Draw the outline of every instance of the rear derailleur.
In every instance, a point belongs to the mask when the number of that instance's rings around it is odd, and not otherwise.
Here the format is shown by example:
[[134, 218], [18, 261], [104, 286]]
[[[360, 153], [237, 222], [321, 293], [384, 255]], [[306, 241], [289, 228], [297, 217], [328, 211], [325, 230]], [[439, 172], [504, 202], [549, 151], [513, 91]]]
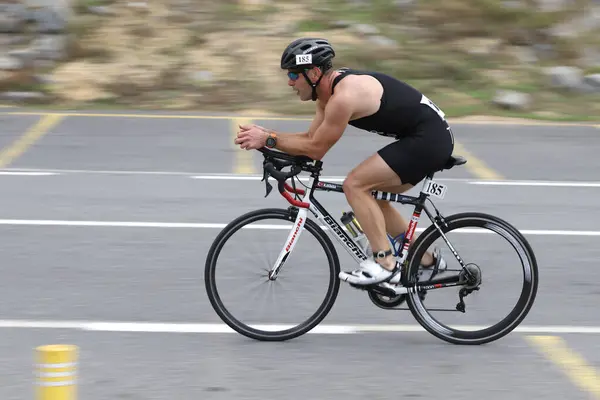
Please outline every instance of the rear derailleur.
[[465, 268], [465, 270], [461, 272], [460, 277], [461, 280], [465, 280], [465, 286], [459, 290], [459, 302], [456, 306], [456, 310], [465, 313], [466, 309], [465, 303], [463, 299], [474, 291], [478, 291], [481, 283], [481, 270], [477, 265], [473, 264], [468, 264]]
[[464, 287], [460, 289], [459, 294], [459, 302], [456, 306], [456, 310], [461, 312], [464, 313], [466, 312], [465, 302], [464, 302], [463, 298], [467, 296], [474, 291], [478, 291], [480, 287], [468, 288]]

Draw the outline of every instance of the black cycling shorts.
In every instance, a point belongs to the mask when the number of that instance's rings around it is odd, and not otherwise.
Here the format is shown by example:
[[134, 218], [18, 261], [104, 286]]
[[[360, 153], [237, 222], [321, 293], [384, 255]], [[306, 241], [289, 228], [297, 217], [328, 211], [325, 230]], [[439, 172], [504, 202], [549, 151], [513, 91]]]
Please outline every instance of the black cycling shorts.
[[454, 146], [453, 134], [448, 124], [428, 106], [423, 105], [423, 120], [414, 131], [382, 148], [377, 152], [400, 178], [403, 184], [408, 183], [415, 185], [421, 181], [431, 172], [435, 172], [442, 169], [452, 154]]

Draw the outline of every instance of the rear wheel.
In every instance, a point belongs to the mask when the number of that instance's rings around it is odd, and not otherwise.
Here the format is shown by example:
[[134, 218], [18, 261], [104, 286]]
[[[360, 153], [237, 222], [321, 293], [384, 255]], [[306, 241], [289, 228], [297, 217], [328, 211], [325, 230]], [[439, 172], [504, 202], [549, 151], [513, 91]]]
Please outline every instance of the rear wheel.
[[[322, 229], [312, 220], [306, 219], [304, 229], [299, 235], [293, 252], [288, 258], [274, 281], [268, 279], [268, 271], [272, 268], [274, 259], [285, 244], [284, 240], [294, 225], [295, 217], [294, 208], [286, 209], [269, 209], [254, 210], [231, 221], [218, 235], [209, 250], [205, 265], [205, 286], [210, 303], [220, 318], [230, 327], [242, 335], [261, 341], [282, 341], [298, 337], [308, 332], [319, 324], [328, 314], [335, 302], [340, 286], [338, 276], [340, 269], [338, 257], [332, 242]], [[238, 267], [245, 269], [252, 268], [256, 270], [253, 276], [260, 275], [261, 279], [260, 288], [268, 287], [270, 294], [274, 293], [276, 285], [286, 282], [292, 272], [299, 271], [300, 279], [305, 281], [301, 291], [291, 291], [279, 302], [270, 298], [259, 305], [261, 307], [271, 305], [278, 306], [285, 301], [291, 301], [291, 305], [285, 309], [281, 318], [287, 322], [267, 324], [262, 321], [242, 322], [241, 318], [247, 317], [246, 312], [240, 312], [235, 315], [226, 307], [222, 298], [223, 294], [217, 287], [217, 266], [220, 273], [229, 272]], [[253, 254], [249, 263], [238, 262], [244, 249], [265, 250], [269, 245], [273, 245], [275, 255], [267, 257], [262, 269], [259, 264], [264, 257]], [[290, 308], [297, 305], [301, 306], [310, 300], [316, 300], [321, 302], [307, 317], [300, 317]], [[250, 236], [244, 239], [230, 250], [223, 251], [223, 247], [246, 229], [250, 230]], [[253, 311], [260, 307], [250, 304], [255, 295], [243, 297], [242, 302], [249, 310]], [[231, 266], [224, 266], [223, 255], [233, 253], [236, 259]], [[310, 267], [318, 267], [318, 271], [324, 274], [322, 279], [306, 271]], [[325, 293], [322, 297], [315, 296], [315, 288], [320, 285], [326, 286]], [[272, 240], [267, 233], [281, 233], [281, 239]], [[297, 269], [291, 266], [293, 256], [300, 259]], [[310, 242], [306, 250], [299, 248], [303, 242]], [[243, 290], [253, 285], [244, 280]], [[321, 257], [318, 261], [310, 262], [309, 257]], [[232, 272], [233, 278], [228, 278], [227, 282], [238, 277], [236, 272]], [[296, 298], [305, 295], [306, 301]], [[255, 227], [251, 224], [261, 222]]]
[[[529, 243], [519, 231], [507, 222], [494, 216], [480, 213], [462, 213], [446, 217], [447, 227], [441, 227], [452, 248], [447, 245], [439, 231], [432, 225], [421, 234], [411, 247], [411, 253], [408, 259], [408, 278], [416, 282], [422, 256], [438, 238], [441, 242], [440, 246], [449, 249], [445, 258], [448, 263], [457, 262], [453, 250], [457, 253], [463, 261], [469, 273], [459, 267], [457, 270], [464, 283], [460, 288], [458, 296], [452, 294], [452, 289], [456, 290], [457, 286], [444, 288], [429, 288], [427, 302], [419, 296], [416, 285], [408, 289], [407, 304], [416, 320], [429, 332], [442, 340], [456, 344], [482, 344], [494, 341], [508, 334], [521, 323], [531, 309], [536, 296], [538, 285], [538, 270], [536, 258]], [[481, 311], [484, 319], [492, 325], [486, 327], [479, 325], [463, 325], [453, 328], [439, 321], [434, 315], [433, 311], [455, 311], [454, 315], [466, 319], [465, 315], [470, 311], [474, 312]], [[490, 315], [500, 308], [499, 304], [506, 301], [510, 290], [517, 292], [515, 302], [507, 305], [513, 309], [494, 320]], [[431, 302], [431, 296], [443, 292], [448, 296], [444, 302], [452, 301], [452, 309], [445, 310], [433, 309]], [[505, 244], [505, 250], [482, 250], [485, 245], [494, 242]], [[508, 267], [518, 266], [519, 270], [515, 270], [515, 275], [523, 279], [521, 284], [508, 278], [510, 271]], [[495, 263], [499, 264], [499, 268], [491, 269], [490, 273], [484, 273], [482, 267]], [[484, 311], [477, 305], [468, 304], [479, 299], [488, 309]], [[513, 256], [513, 261], [496, 262], [500, 256]], [[490, 301], [488, 297], [495, 293], [499, 295], [499, 300]], [[498, 283], [500, 288], [496, 290], [490, 290], [489, 286]], [[468, 252], [475, 253], [482, 258], [474, 260]], [[445, 277], [452, 272], [445, 272], [439, 277]], [[463, 244], [460, 250], [461, 240]]]

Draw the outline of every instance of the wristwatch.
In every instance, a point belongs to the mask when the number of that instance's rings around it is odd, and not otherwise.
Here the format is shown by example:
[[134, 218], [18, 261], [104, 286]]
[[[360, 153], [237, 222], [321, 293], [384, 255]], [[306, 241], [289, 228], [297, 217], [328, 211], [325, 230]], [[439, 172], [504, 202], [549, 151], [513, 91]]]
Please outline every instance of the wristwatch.
[[277, 142], [277, 136], [275, 133], [271, 132], [267, 138], [266, 141], [266, 146], [270, 148], [274, 148]]

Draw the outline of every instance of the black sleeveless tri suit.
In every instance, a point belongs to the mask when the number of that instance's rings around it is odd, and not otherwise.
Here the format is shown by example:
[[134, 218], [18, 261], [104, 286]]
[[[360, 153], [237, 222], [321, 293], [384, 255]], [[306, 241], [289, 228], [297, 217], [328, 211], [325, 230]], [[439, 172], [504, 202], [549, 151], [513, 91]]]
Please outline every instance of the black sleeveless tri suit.
[[377, 79], [383, 86], [383, 94], [381, 98], [379, 110], [373, 114], [362, 118], [349, 121], [351, 126], [385, 136], [398, 139], [381, 149], [377, 152], [398, 175], [403, 183], [408, 183], [415, 185], [425, 178], [428, 173], [437, 171], [445, 165], [452, 153], [454, 145], [453, 135], [442, 111], [424, 95], [410, 85], [397, 79], [382, 73], [347, 69], [340, 69], [341, 74], [334, 79], [332, 86], [332, 93], [341, 79], [351, 74], [362, 75], [369, 75]]

